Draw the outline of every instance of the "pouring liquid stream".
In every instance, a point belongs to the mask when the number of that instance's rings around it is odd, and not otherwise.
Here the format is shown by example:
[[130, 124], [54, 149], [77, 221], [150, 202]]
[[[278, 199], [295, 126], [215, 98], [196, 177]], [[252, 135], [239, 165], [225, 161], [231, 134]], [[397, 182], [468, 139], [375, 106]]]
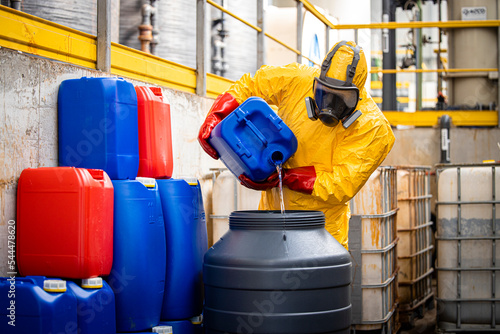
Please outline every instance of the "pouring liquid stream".
[[282, 165], [277, 163], [276, 167], [279, 179], [279, 185], [278, 192], [279, 190], [280, 203], [281, 213], [283, 217], [284, 221], [283, 234], [283, 240], [285, 243], [285, 250], [287, 255], [288, 253], [288, 246], [286, 240], [287, 240], [286, 231], [285, 209], [283, 192], [282, 173]]

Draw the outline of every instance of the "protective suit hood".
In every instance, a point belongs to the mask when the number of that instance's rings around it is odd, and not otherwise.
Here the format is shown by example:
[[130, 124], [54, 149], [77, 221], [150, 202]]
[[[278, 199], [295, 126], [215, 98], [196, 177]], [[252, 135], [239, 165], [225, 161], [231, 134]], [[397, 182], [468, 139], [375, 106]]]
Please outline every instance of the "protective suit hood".
[[[353, 59], [354, 53], [352, 49], [345, 45], [339, 48], [333, 57], [331, 61], [331, 65], [327, 73], [327, 77], [343, 81], [347, 80], [346, 79], [346, 72], [347, 66], [351, 64]], [[367, 65], [366, 60], [363, 49], [361, 48], [359, 53], [360, 57], [352, 83], [357, 86], [361, 94], [367, 79]], [[350, 41], [346, 43], [356, 47], [355, 42]], [[329, 53], [336, 47], [338, 43], [337, 43], [330, 49]], [[323, 60], [323, 62], [326, 58], [326, 55]]]

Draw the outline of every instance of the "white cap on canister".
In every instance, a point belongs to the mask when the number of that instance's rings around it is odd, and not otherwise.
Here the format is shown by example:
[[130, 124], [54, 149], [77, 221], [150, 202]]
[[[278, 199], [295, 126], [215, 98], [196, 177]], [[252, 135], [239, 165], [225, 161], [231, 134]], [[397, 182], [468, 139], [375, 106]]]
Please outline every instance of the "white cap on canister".
[[65, 292], [67, 291], [66, 282], [65, 280], [52, 280], [48, 279], [43, 281], [43, 289], [48, 292]]
[[156, 182], [154, 178], [140, 177], [136, 177], [136, 181], [137, 181], [141, 183], [146, 187], [149, 188], [155, 188], [156, 186]]
[[197, 186], [198, 184], [198, 179], [194, 177], [183, 177], [182, 179], [186, 181], [189, 185], [193, 186]]
[[94, 278], [82, 279], [81, 287], [83, 288], [90, 289], [98, 289], [103, 287], [103, 282], [101, 277], [96, 277]]
[[173, 331], [172, 326], [157, 326], [152, 328], [152, 332], [155, 333], [173, 334]]
[[198, 325], [202, 324], [203, 320], [203, 315], [199, 315], [199, 316], [192, 317], [190, 320], [193, 325]]

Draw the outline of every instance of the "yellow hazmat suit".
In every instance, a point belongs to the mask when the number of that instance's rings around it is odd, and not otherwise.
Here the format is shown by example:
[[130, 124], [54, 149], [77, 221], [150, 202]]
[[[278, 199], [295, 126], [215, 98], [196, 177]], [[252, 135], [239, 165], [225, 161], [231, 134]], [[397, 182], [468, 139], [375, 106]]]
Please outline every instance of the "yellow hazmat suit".
[[[298, 150], [283, 166], [288, 169], [307, 166], [315, 166], [316, 177], [311, 195], [283, 188], [286, 210], [318, 210], [324, 212], [326, 219], [326, 228], [344, 247], [348, 247], [348, 223], [350, 216], [349, 201], [365, 183], [374, 170], [381, 164], [391, 149], [395, 139], [389, 123], [372, 99], [364, 87], [367, 75], [366, 57], [361, 49], [360, 58], [353, 81], [360, 91], [360, 100], [356, 108], [363, 113], [347, 130], [340, 124], [334, 127], [325, 126], [319, 121], [311, 121], [308, 117], [304, 98], [313, 96], [312, 90], [314, 77], [319, 77], [320, 70], [308, 66], [295, 63], [285, 66], [264, 66], [253, 75], [246, 74], [226, 91], [240, 104], [252, 96], [262, 97], [268, 104], [278, 107], [278, 114], [294, 133], [298, 141]], [[352, 62], [353, 52], [348, 46], [342, 46], [335, 54], [326, 76], [346, 81], [346, 67]], [[273, 188], [262, 193], [259, 209], [268, 210], [280, 210], [279, 188]]]

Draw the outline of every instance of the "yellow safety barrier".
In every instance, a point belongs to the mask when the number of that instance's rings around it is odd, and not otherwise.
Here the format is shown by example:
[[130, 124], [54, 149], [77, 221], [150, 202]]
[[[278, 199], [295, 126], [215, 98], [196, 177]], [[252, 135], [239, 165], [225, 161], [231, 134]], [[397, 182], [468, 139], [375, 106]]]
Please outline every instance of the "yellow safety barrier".
[[445, 114], [451, 116], [453, 126], [477, 126], [492, 127], [498, 125], [498, 111], [481, 111], [473, 110], [467, 111], [461, 110], [459, 111], [424, 111], [412, 112], [390, 111], [384, 111], [383, 113], [392, 126], [396, 126], [401, 125], [405, 126], [428, 127], [438, 126], [439, 118]]
[[96, 40], [95, 36], [84, 33], [77, 30], [73, 29], [0, 5], [0, 46], [36, 55], [95, 69], [96, 67]]
[[[44, 19], [0, 5], [0, 46], [64, 62], [89, 68], [96, 69], [96, 37]], [[111, 74], [121, 76], [167, 87], [187, 92], [194, 93], [196, 88], [196, 73], [195, 69], [175, 63], [153, 55], [112, 42], [111, 49]], [[229, 87], [233, 81], [213, 74], [207, 74], [207, 96], [214, 98]]]
[[457, 69], [389, 69], [371, 68], [370, 73], [394, 74], [395, 73], [399, 74], [402, 73], [452, 73], [473, 72], [496, 72], [499, 70], [496, 68], [479, 68], [473, 69], [475, 68]]

